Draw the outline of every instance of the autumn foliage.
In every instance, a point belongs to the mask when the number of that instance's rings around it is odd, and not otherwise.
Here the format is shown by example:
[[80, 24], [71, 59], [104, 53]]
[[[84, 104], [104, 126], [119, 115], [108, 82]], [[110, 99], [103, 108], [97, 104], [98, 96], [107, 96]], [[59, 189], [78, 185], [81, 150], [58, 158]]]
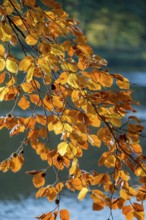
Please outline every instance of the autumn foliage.
[[[87, 40], [82, 31], [78, 26], [79, 22], [71, 18], [62, 8], [60, 4], [51, 0], [44, 0], [40, 1], [32, 0], [4, 0], [0, 7], [0, 85], [0, 100], [2, 105], [5, 102], [13, 102], [13, 106], [10, 112], [0, 118], [0, 129], [7, 129], [11, 137], [22, 133], [24, 134], [17, 151], [0, 163], [0, 170], [5, 173], [10, 169], [13, 173], [20, 170], [24, 162], [24, 154], [26, 145], [30, 145], [38, 155], [42, 161], [46, 161], [47, 169], [27, 171], [26, 173], [32, 175], [32, 181], [37, 190], [36, 197], [47, 197], [49, 201], [55, 201], [56, 205], [56, 209], [50, 210], [46, 213], [36, 217], [42, 220], [54, 220], [59, 217], [62, 220], [70, 220], [69, 210], [64, 209], [60, 210], [58, 205], [61, 201], [61, 191], [66, 188], [72, 191], [78, 191], [78, 199], [82, 200], [86, 195], [90, 195], [93, 201], [93, 210], [99, 211], [108, 206], [111, 219], [113, 209], [120, 209], [126, 219], [130, 220], [134, 218], [140, 220], [144, 219], [144, 213], [143, 202], [146, 198], [146, 158], [142, 153], [142, 149], [139, 142], [139, 137], [144, 128], [136, 116], [126, 116], [130, 112], [135, 112], [132, 105], [137, 104], [132, 98], [129, 81], [120, 74], [110, 74], [105, 67], [107, 64], [106, 60], [97, 55], [95, 55], [91, 47], [87, 44]], [[84, 156], [84, 151], [89, 151], [91, 147], [104, 148], [101, 158], [97, 160], [97, 166], [106, 166], [106, 172], [104, 173], [93, 171], [86, 172], [80, 168], [80, 158]], [[56, 181], [50, 185], [49, 180], [46, 176], [48, 169], [52, 169], [56, 176]], [[50, 136], [53, 132], [59, 140], [57, 147], [50, 142]], [[131, 175], [135, 175], [140, 184], [137, 188], [133, 187], [131, 181]], [[67, 177], [62, 180], [58, 174], [64, 169], [68, 171]], [[20, 117], [16, 113], [16, 109], [25, 112]], [[19, 55], [13, 48], [19, 49]], [[95, 166], [93, 170], [97, 170]]]

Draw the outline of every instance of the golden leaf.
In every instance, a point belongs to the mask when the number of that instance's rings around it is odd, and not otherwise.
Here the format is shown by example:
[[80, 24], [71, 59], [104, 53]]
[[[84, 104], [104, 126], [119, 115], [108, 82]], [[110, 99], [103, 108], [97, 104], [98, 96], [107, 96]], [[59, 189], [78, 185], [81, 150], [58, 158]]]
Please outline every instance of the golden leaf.
[[[69, 171], [69, 174], [72, 175], [74, 174], [77, 168], [78, 164], [78, 160], [75, 156], [75, 158], [73, 158], [72, 165]], [[70, 146], [70, 145], [69, 144], [69, 146]], [[71, 150], [71, 152], [72, 152], [72, 151]]]
[[67, 81], [70, 86], [73, 86], [71, 87], [78, 89], [76, 88], [80, 88], [79, 87], [77, 80], [77, 75], [72, 73], [69, 75], [69, 76]]
[[6, 172], [9, 170], [10, 166], [10, 160], [5, 160], [1, 162], [0, 163], [0, 170], [5, 173]]
[[21, 155], [14, 155], [10, 160], [10, 168], [12, 171], [13, 172], [18, 172], [21, 168], [23, 164], [24, 160], [23, 154], [19, 154]]
[[0, 56], [3, 56], [5, 51], [5, 49], [1, 43], [0, 45]]
[[30, 101], [36, 105], [39, 106], [41, 105], [41, 101], [39, 95], [35, 94], [31, 94], [30, 97]]
[[87, 189], [89, 188], [83, 187], [81, 191], [79, 192], [78, 197], [78, 198], [80, 201], [83, 200], [89, 190]]
[[45, 178], [45, 173], [41, 172], [35, 175], [34, 176], [32, 180], [35, 187], [38, 188], [44, 185], [45, 184], [45, 180], [44, 176]]
[[33, 86], [29, 83], [25, 82], [21, 84], [21, 86], [24, 92], [28, 93], [32, 93], [34, 91]]
[[64, 50], [64, 49], [61, 45], [57, 44], [52, 44], [51, 47], [51, 53], [57, 56], [59, 56], [63, 58], [64, 58], [65, 55]]
[[53, 201], [56, 197], [58, 193], [56, 189], [53, 187], [47, 187], [47, 193], [46, 194], [47, 198], [49, 201]]
[[29, 56], [27, 56], [22, 60], [20, 61], [19, 66], [19, 70], [22, 71], [26, 72], [33, 64], [33, 59], [34, 61], [33, 57]]
[[42, 125], [46, 125], [47, 121], [46, 116], [41, 115], [37, 114], [36, 117], [36, 122], [42, 124]]
[[58, 145], [57, 149], [58, 147], [58, 153], [62, 156], [64, 156], [67, 151], [68, 145], [66, 142], [62, 142], [59, 144]]
[[58, 193], [61, 192], [64, 186], [65, 185], [61, 182], [58, 182], [55, 187]]
[[78, 68], [75, 64], [64, 62], [63, 63], [61, 66], [64, 71], [69, 71], [75, 73], [73, 72], [77, 72]]
[[29, 108], [30, 107], [30, 103], [25, 96], [23, 96], [18, 103], [18, 105], [21, 109], [25, 110]]
[[121, 80], [117, 80], [116, 83], [120, 89], [129, 89], [130, 87], [129, 80], [128, 79], [123, 77], [123, 79]]
[[0, 101], [3, 101], [4, 100], [6, 95], [9, 91], [9, 88], [5, 87], [0, 87]]
[[25, 38], [25, 42], [29, 45], [33, 45], [37, 44], [38, 40], [36, 37], [34, 37], [30, 34], [26, 36], [28, 37]]
[[44, 74], [44, 79], [46, 84], [50, 84], [52, 82], [51, 69], [49, 65], [41, 63], [42, 64], [39, 64]]
[[88, 139], [91, 144], [91, 145], [99, 147], [101, 146], [101, 142], [99, 138], [98, 139], [97, 135], [90, 134], [89, 136], [88, 134]]
[[105, 159], [104, 163], [106, 167], [111, 168], [109, 167], [114, 167], [116, 162], [116, 159], [114, 155], [110, 155]]
[[63, 125], [61, 121], [58, 121], [58, 122], [54, 124], [53, 129], [55, 134], [57, 135], [63, 132]]
[[33, 79], [33, 76], [35, 68], [33, 66], [31, 67], [30, 67], [27, 73], [26, 77], [26, 81], [29, 82]]
[[2, 58], [0, 58], [0, 72], [4, 70], [5, 66], [5, 60]]
[[61, 210], [60, 211], [60, 220], [70, 220], [70, 214], [68, 210], [67, 209], [63, 209]]
[[13, 73], [17, 74], [18, 72], [18, 60], [16, 60], [16, 59], [12, 57], [8, 57], [6, 60], [6, 66], [7, 70]]

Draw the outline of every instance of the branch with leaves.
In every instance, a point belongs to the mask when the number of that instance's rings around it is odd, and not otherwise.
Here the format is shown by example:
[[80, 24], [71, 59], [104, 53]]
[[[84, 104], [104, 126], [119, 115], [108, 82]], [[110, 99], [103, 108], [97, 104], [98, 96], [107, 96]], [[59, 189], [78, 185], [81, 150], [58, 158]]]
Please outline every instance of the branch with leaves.
[[[13, 107], [7, 114], [0, 117], [0, 130], [5, 128], [9, 131], [10, 137], [24, 133], [24, 138], [20, 143], [18, 150], [9, 157], [0, 163], [0, 170], [5, 173], [10, 169], [13, 173], [20, 170], [24, 162], [24, 158], [25, 146], [29, 144], [39, 156], [41, 160], [46, 161], [47, 167], [42, 170], [26, 171], [27, 174], [33, 175], [33, 184], [38, 190], [35, 197], [47, 197], [49, 201], [55, 201], [55, 209], [36, 218], [43, 220], [49, 219], [54, 220], [58, 217], [63, 220], [69, 220], [70, 216], [69, 211], [65, 209], [60, 210], [61, 193], [64, 188], [73, 191], [79, 191], [78, 198], [80, 201], [89, 193], [93, 201], [93, 210], [99, 211], [109, 206], [109, 218], [113, 219], [112, 209], [121, 209], [126, 219], [131, 219], [136, 218], [140, 220], [144, 220], [144, 211], [143, 202], [146, 198], [146, 158], [142, 153], [142, 148], [139, 142], [139, 138], [144, 128], [139, 119], [135, 116], [130, 116], [127, 121], [127, 113], [131, 112], [134, 113], [133, 104], [138, 104], [132, 98], [132, 94], [129, 81], [120, 74], [110, 74], [106, 68], [107, 61], [94, 53], [82, 31], [78, 26], [79, 22], [72, 18], [62, 9], [61, 5], [53, 0], [44, 0], [40, 1], [32, 0], [22, 0], [20, 1], [4, 0], [0, 7], [0, 85], [0, 99], [1, 103], [8, 102], [13, 102]], [[106, 166], [107, 172], [103, 173], [97, 172], [95, 166], [90, 173], [80, 169], [80, 158], [84, 156], [84, 151], [89, 151], [90, 147], [102, 148], [107, 145], [106, 151], [102, 153], [101, 159], [97, 159], [98, 166]], [[50, 169], [54, 172], [56, 179], [54, 183], [50, 185], [49, 180], [45, 175]], [[51, 131], [55, 134], [59, 140], [58, 146], [53, 146], [50, 140]], [[132, 186], [131, 179], [131, 175], [135, 175], [140, 183], [137, 189]], [[62, 179], [61, 170], [67, 170], [68, 173], [66, 177]], [[25, 111], [19, 117], [15, 110], [20, 112]], [[17, 47], [18, 54], [12, 49]], [[134, 196], [135, 202], [130, 201]]]

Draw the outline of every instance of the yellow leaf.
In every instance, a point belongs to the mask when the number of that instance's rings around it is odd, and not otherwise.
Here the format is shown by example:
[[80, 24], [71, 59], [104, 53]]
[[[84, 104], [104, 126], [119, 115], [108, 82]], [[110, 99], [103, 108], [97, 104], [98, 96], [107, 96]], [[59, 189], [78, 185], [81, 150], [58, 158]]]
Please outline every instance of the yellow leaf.
[[63, 129], [63, 125], [62, 122], [58, 121], [58, 122], [54, 124], [53, 128], [54, 132], [56, 135], [62, 133]]
[[130, 87], [129, 80], [128, 79], [123, 77], [123, 79], [121, 80], [117, 80], [116, 83], [120, 89], [129, 89]]
[[13, 73], [17, 74], [18, 72], [18, 60], [16, 60], [16, 59], [12, 57], [8, 57], [6, 60], [6, 66], [7, 70]]
[[13, 172], [18, 172], [21, 168], [23, 164], [24, 160], [23, 154], [18, 155], [14, 156], [11, 160], [10, 158], [10, 168], [12, 171]]
[[66, 142], [60, 142], [62, 143], [58, 144], [58, 148], [57, 146], [59, 154], [62, 156], [64, 156], [67, 151], [68, 145]]
[[114, 155], [110, 155], [105, 159], [104, 163], [106, 167], [111, 168], [109, 167], [114, 167], [116, 162], [116, 159]]
[[63, 209], [61, 210], [60, 211], [60, 220], [70, 220], [70, 214], [68, 210], [67, 209]]
[[78, 160], [75, 156], [75, 158], [73, 158], [72, 165], [69, 171], [69, 174], [72, 175], [74, 174], [77, 168], [78, 164]]
[[129, 200], [131, 197], [128, 192], [129, 191], [127, 191], [123, 189], [121, 189], [120, 192], [120, 197], [124, 199], [125, 200]]
[[35, 68], [33, 66], [31, 67], [30, 67], [27, 73], [26, 77], [26, 81], [29, 82], [33, 79], [33, 76]]
[[91, 144], [91, 145], [99, 147], [101, 146], [101, 142], [97, 136], [97, 135], [90, 134], [88, 137], [88, 139]]
[[5, 66], [5, 60], [2, 58], [0, 58], [0, 72], [4, 70]]
[[32, 93], [34, 89], [33, 88], [32, 84], [25, 82], [21, 84], [21, 86], [24, 92], [28, 93]]
[[59, 56], [63, 58], [64, 58], [65, 54], [64, 49], [61, 45], [57, 44], [52, 44], [51, 47], [51, 53], [57, 56]]
[[34, 176], [32, 180], [35, 187], [38, 188], [44, 185], [45, 184], [45, 180], [44, 176], [45, 178], [45, 173], [41, 172], [35, 175]]
[[29, 45], [33, 45], [37, 44], [38, 40], [39, 39], [37, 39], [30, 34], [26, 36], [28, 37], [25, 38], [25, 42]]
[[0, 56], [3, 56], [5, 51], [5, 49], [1, 43], [0, 45]]
[[64, 62], [61, 66], [63, 70], [73, 72], [77, 72], [78, 68], [75, 64]]
[[33, 64], [33, 59], [34, 61], [33, 57], [29, 56], [27, 56], [22, 60], [20, 61], [19, 66], [19, 70], [22, 71], [26, 72]]
[[21, 109], [26, 110], [28, 107], [29, 109], [30, 103], [25, 96], [23, 96], [18, 103], [18, 105]]
[[83, 187], [81, 191], [79, 192], [78, 197], [78, 198], [80, 201], [83, 200], [89, 190], [87, 189], [89, 188]]
[[69, 75], [69, 76], [67, 81], [70, 86], [73, 86], [71, 87], [78, 89], [76, 88], [80, 88], [79, 87], [77, 80], [77, 75], [72, 73]]
[[49, 65], [45, 64], [40, 64], [40, 66], [44, 74], [44, 80], [46, 84], [50, 84], [52, 82], [51, 69]]
[[3, 101], [5, 97], [5, 95], [9, 92], [9, 88], [5, 87], [0, 87], [0, 101]]

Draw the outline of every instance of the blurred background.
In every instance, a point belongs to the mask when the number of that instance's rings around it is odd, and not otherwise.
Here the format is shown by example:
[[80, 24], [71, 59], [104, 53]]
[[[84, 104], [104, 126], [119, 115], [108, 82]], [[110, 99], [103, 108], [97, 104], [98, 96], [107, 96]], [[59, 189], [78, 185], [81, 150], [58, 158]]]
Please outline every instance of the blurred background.
[[[137, 111], [136, 115], [140, 118], [146, 127], [146, 44], [146, 0], [92, 0], [59, 0], [63, 5], [63, 7], [71, 16], [80, 21], [80, 26], [87, 37], [89, 44], [94, 48], [94, 52], [104, 58], [108, 61], [109, 72], [121, 73], [131, 81], [131, 89], [135, 91], [133, 95], [135, 100], [140, 102], [140, 106], [134, 106]], [[4, 174], [0, 172], [0, 220], [16, 220], [17, 217], [20, 220], [30, 220], [35, 219], [34, 216], [50, 211], [55, 207], [55, 203], [48, 203], [46, 199], [40, 200], [35, 200], [35, 194], [36, 190], [32, 183], [32, 177], [24, 174], [26, 170], [40, 169], [46, 167], [46, 164], [42, 162], [31, 147], [27, 146], [24, 151], [25, 155], [25, 163], [21, 171], [15, 174], [10, 171]], [[99, 212], [92, 212], [92, 203], [89, 197], [88, 197], [82, 202], [77, 201], [76, 195], [68, 194], [68, 192], [64, 192], [64, 197], [62, 195], [61, 208], [68, 208], [71, 212], [71, 220], [84, 220], [88, 219], [92, 220], [96, 219], [101, 220], [108, 219], [109, 215], [109, 209]], [[19, 147], [21, 136], [15, 137], [9, 139], [9, 134], [5, 129], [0, 132], [0, 161], [6, 158]], [[90, 158], [86, 151], [81, 162], [81, 167], [89, 171], [94, 169], [97, 165], [97, 158], [103, 153], [103, 149], [92, 148], [90, 151]], [[124, 218], [119, 211], [114, 211], [114, 219], [123, 220]], [[7, 108], [0, 103], [0, 116], [7, 112]], [[141, 142], [146, 155], [145, 138], [141, 138]], [[53, 181], [52, 173], [48, 173], [47, 179]], [[57, 144], [53, 136], [52, 141], [54, 145]], [[134, 177], [132, 178], [133, 184], [136, 184]], [[100, 169], [102, 173], [102, 166]]]
[[95, 52], [99, 54], [108, 60], [109, 66], [113, 68], [134, 70], [136, 69], [141, 70], [146, 70], [146, 0], [135, 0], [133, 1], [121, 0], [61, 0], [62, 4], [68, 13], [81, 22], [80, 25], [84, 32], [87, 37], [90, 44], [95, 50]]

